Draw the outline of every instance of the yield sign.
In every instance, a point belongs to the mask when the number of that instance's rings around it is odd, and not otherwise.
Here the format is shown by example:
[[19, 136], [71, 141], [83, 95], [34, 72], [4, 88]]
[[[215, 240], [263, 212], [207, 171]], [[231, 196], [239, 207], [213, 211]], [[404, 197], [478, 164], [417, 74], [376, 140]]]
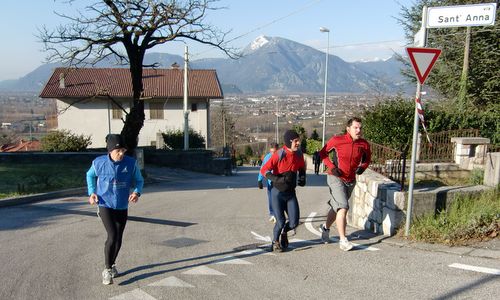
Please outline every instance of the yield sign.
[[427, 48], [421, 48], [407, 47], [406, 49], [412, 65], [419, 82], [423, 84], [428, 76], [437, 59], [441, 53], [441, 49]]

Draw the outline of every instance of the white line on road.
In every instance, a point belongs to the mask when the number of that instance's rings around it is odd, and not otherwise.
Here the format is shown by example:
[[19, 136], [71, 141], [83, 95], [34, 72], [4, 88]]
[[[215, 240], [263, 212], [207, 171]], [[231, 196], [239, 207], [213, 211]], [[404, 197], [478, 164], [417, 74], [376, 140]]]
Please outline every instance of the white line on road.
[[449, 267], [455, 268], [472, 271], [496, 275], [500, 275], [500, 270], [498, 269], [489, 268], [474, 266], [456, 263], [452, 263], [454, 264], [449, 265]]
[[214, 263], [219, 264], [232, 264], [247, 265], [252, 264], [252, 263], [243, 259], [232, 256], [227, 256], [225, 257], [215, 261]]
[[154, 286], [173, 287], [188, 287], [190, 288], [194, 287], [194, 286], [174, 276], [171, 276], [166, 278], [150, 284], [147, 285], [150, 286]]
[[251, 234], [253, 234], [256, 239], [259, 240], [266, 242], [271, 242], [271, 237], [269, 236], [265, 236], [265, 237], [258, 234], [252, 231], [251, 230]]
[[153, 297], [140, 289], [135, 289], [133, 290], [116, 296], [108, 299], [112, 300], [155, 300], [157, 299]]
[[223, 273], [205, 266], [198, 266], [182, 273], [182, 274], [193, 275], [212, 275], [221, 276], [225, 276], [227, 275]]

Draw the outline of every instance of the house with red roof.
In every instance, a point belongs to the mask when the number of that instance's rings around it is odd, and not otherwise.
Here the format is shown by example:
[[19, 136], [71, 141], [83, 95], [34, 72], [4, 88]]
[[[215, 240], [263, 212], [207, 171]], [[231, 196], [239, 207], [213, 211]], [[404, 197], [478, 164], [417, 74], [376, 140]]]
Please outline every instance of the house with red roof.
[[[90, 135], [92, 140], [91, 148], [100, 148], [105, 147], [105, 136], [109, 133], [120, 133], [123, 127], [126, 114], [130, 110], [133, 100], [132, 85], [130, 71], [125, 68], [56, 68], [40, 94], [40, 98], [51, 98], [56, 99], [58, 113], [57, 128], [69, 130], [73, 133], [78, 134]], [[177, 68], [170, 69], [143, 69], [143, 94], [141, 99], [145, 102], [145, 120], [139, 136], [138, 146], [150, 146], [156, 144], [156, 133], [171, 130], [183, 130], [184, 124], [183, 102], [184, 96], [184, 70]], [[188, 97], [189, 127], [198, 132], [206, 139], [207, 148], [211, 145], [209, 127], [210, 118], [210, 99], [223, 99], [223, 93], [215, 70], [189, 70], [188, 75]]]

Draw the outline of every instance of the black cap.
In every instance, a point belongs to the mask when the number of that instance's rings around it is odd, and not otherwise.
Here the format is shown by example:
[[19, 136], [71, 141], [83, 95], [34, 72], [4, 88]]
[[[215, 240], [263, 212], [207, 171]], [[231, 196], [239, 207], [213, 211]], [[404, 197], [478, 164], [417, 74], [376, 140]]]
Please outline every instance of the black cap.
[[121, 136], [122, 135], [116, 134], [108, 134], [106, 137], [106, 147], [108, 152], [110, 152], [115, 149], [126, 148], [123, 143]]
[[294, 130], [287, 130], [284, 135], [284, 141], [285, 145], [289, 148], [291, 147], [291, 141], [295, 139], [299, 138], [299, 134]]

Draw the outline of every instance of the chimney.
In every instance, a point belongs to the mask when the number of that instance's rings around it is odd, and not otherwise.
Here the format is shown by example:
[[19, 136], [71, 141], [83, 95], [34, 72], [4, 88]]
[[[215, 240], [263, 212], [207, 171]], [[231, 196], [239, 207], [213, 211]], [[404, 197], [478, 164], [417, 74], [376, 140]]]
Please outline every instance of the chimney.
[[59, 88], [64, 89], [65, 87], [65, 77], [64, 73], [60, 73], [59, 78]]

